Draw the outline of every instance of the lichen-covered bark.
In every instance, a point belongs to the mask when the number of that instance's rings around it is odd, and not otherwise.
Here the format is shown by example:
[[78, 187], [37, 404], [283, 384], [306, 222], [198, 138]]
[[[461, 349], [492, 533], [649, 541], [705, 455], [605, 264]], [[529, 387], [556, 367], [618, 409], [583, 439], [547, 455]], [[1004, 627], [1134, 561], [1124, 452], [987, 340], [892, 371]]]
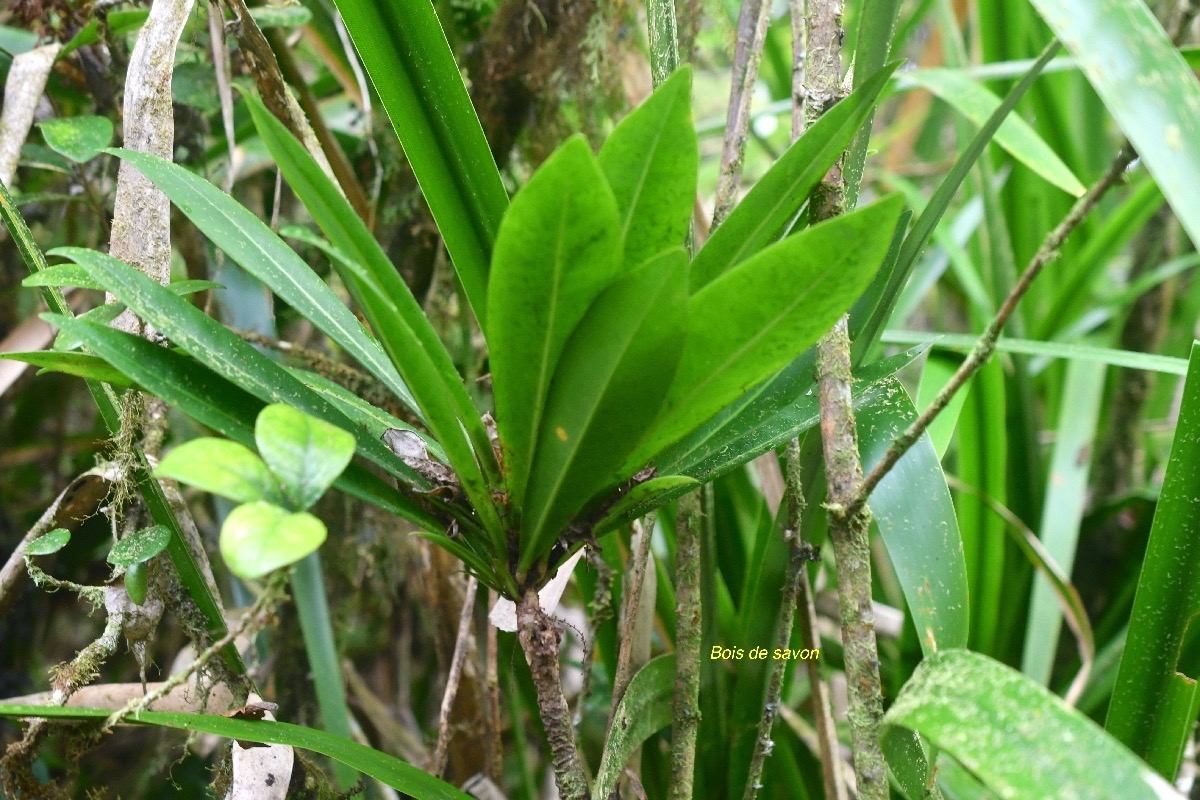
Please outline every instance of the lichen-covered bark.
[[7, 76], [5, 86], [3, 110], [0, 116], [0, 182], [9, 188], [18, 163], [21, 149], [24, 144], [33, 121], [36, 108], [42, 96], [49, 73], [61, 47], [57, 42], [25, 52], [14, 57]]

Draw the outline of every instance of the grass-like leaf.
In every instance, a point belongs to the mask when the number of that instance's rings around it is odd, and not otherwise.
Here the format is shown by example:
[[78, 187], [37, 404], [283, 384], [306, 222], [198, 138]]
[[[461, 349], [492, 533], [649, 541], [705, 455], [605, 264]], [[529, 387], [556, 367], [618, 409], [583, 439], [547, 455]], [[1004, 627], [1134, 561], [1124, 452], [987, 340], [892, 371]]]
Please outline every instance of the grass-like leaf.
[[[130, 716], [127, 721], [142, 724], [212, 734], [234, 740], [293, 746], [326, 755], [419, 800], [470, 800], [469, 795], [407, 763], [361, 744], [321, 731], [289, 723], [264, 720], [253, 721], [214, 715], [144, 711]], [[105, 709], [73, 708], [52, 706], [0, 704], [0, 715], [11, 718], [34, 717], [68, 720], [89, 720], [102, 721], [111, 713]]]
[[489, 264], [500, 221], [508, 204], [508, 197], [459, 70], [430, 0], [335, 0], [367, 72], [396, 131], [440, 231], [468, 299], [485, 333], [489, 330], [486, 305]]

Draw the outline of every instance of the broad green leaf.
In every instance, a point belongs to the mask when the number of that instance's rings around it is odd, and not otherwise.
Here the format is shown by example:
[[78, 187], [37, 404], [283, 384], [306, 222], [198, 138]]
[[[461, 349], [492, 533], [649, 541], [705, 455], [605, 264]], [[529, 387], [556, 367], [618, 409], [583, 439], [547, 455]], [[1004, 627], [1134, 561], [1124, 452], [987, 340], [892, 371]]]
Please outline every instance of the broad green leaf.
[[667, 475], [650, 479], [633, 487], [622, 495], [593, 527], [593, 532], [598, 535], [605, 533], [618, 526], [633, 520], [700, 486], [700, 482], [688, 476], [676, 475]]
[[84, 163], [94, 158], [111, 143], [113, 135], [113, 124], [107, 117], [93, 116], [78, 116], [74, 117], [51, 119], [40, 123], [40, 128], [47, 145], [53, 150], [77, 163]]
[[131, 601], [136, 605], [144, 605], [148, 595], [148, 583], [149, 573], [144, 563], [138, 562], [126, 567], [123, 576], [123, 581], [126, 592]]
[[260, 412], [255, 425], [255, 437], [259, 451], [271, 472], [279, 480], [288, 503], [296, 510], [305, 510], [314, 505], [349, 463], [355, 452], [355, 438], [342, 429], [283, 404], [271, 404]]
[[592, 795], [595, 800], [601, 800], [609, 797], [632, 754], [655, 733], [671, 724], [675, 669], [675, 654], [665, 654], [650, 660], [634, 675], [618, 705], [605, 744]]
[[1195, 684], [1200, 672], [1194, 648], [1183, 648], [1186, 638], [1195, 636], [1194, 621], [1200, 610], [1200, 453], [1195, 434], [1200, 428], [1200, 343], [1193, 343], [1175, 435], [1154, 517], [1131, 616], [1128, 635], [1105, 727], [1165, 776], [1174, 777], [1196, 717], [1200, 695]]
[[82, 267], [76, 264], [67, 263], [52, 266], [40, 271], [32, 273], [21, 282], [22, 286], [29, 287], [56, 286], [60, 287], [67, 286], [98, 290], [103, 290], [103, 286], [96, 280]]
[[[1085, 187], [1029, 124], [1018, 115], [1010, 114], [993, 134], [995, 143], [1048, 182], [1077, 197], [1084, 193]], [[1001, 104], [1001, 100], [988, 89], [959, 70], [945, 69], [923, 69], [911, 72], [905, 77], [924, 87], [949, 104], [976, 126], [982, 127]]]
[[[930, 354], [923, 367], [917, 393], [917, 407], [922, 410], [926, 409], [950, 380], [962, 363], [962, 358], [935, 352]], [[930, 425], [927, 432], [940, 460], [944, 457], [953, 438], [957, 423], [970, 388], [969, 383], [953, 395], [949, 403]]]
[[300, 4], [292, 5], [266, 5], [249, 8], [251, 16], [260, 29], [280, 27], [287, 28], [301, 27], [307, 24], [312, 18], [312, 10]]
[[[99, 278], [106, 288], [174, 343], [230, 380], [265, 401], [286, 403], [352, 431], [354, 426], [338, 410], [293, 377], [280, 365], [258, 352], [252, 346], [192, 305], [137, 271], [111, 256], [80, 248], [63, 247], [53, 253], [73, 260]], [[417, 485], [424, 485], [423, 481], [380, 441], [360, 432], [357, 437], [360, 448], [365, 456], [394, 475]]]
[[120, 389], [128, 388], [133, 384], [119, 371], [114, 369], [102, 360], [90, 355], [55, 351], [23, 352], [0, 353], [0, 358], [23, 362], [39, 367], [43, 371], [59, 372], [111, 384]]
[[71, 535], [66, 528], [57, 528], [30, 541], [25, 547], [23, 553], [27, 556], [40, 556], [49, 555], [59, 551], [70, 541]]
[[525, 501], [523, 522], [528, 538], [521, 555], [520, 568], [524, 569], [546, 554], [568, 520], [600, 492], [630, 477], [619, 470], [659, 411], [652, 399], [665, 393], [675, 373], [687, 333], [687, 255], [678, 247], [653, 259], [613, 284], [598, 297], [566, 344], [553, 377], [542, 420]]
[[451, 360], [424, 312], [364, 224], [302, 145], [250, 94], [245, 99], [259, 130], [288, 181], [330, 240], [332, 261], [380, 337], [387, 354], [416, 395], [416, 403], [435, 438], [440, 443], [492, 539], [497, 552], [503, 547], [501, 528], [489, 488], [500, 480], [491, 442]]
[[487, 305], [488, 269], [500, 222], [508, 203], [508, 197], [459, 70], [430, 0], [378, 0], [371, 2], [336, 0], [336, 5], [397, 134], [440, 231], [471, 306], [485, 333], [490, 333]]
[[[318, 730], [284, 722], [238, 719], [216, 715], [143, 711], [126, 718], [129, 722], [210, 734], [234, 740], [287, 745], [312, 751], [330, 757], [419, 800], [472, 800], [469, 796], [450, 785], [414, 766], [361, 744]], [[54, 719], [103, 721], [109, 714], [109, 710], [55, 706], [0, 704], [0, 716], [13, 718], [40, 717]]]
[[1193, 242], [1200, 242], [1200, 151], [1193, 144], [1200, 139], [1200, 83], [1142, 0], [1115, 0], [1100, 5], [1088, 0], [1031, 0], [1036, 9], [1072, 55], [1160, 187]]
[[130, 162], [155, 183], [190, 220], [230, 258], [259, 280], [351, 355], [365, 368], [392, 390], [403, 403], [416, 410], [416, 404], [408, 388], [377, 342], [371, 339], [348, 308], [293, 250], [289, 247], [259, 218], [202, 177], [180, 166], [146, 153], [118, 149], [113, 153]]
[[841, 156], [847, 145], [874, 108], [876, 100], [899, 62], [887, 66], [830, 109], [792, 145], [754, 186], [710, 237], [692, 262], [691, 291], [695, 293], [734, 266], [756, 253], [780, 235], [832, 164]]
[[163, 552], [169, 544], [170, 532], [165, 526], [155, 525], [134, 532], [118, 540], [110, 550], [106, 560], [114, 566], [130, 566], [148, 561]]
[[614, 281], [620, 268], [620, 220], [615, 200], [584, 138], [571, 138], [546, 161], [514, 199], [502, 223], [495, 248], [489, 291], [489, 346], [497, 418], [513, 508], [521, 509], [551, 379], [567, 340], [598, 295]]
[[[798, 436], [819, 422], [819, 410], [811, 357], [801, 357], [773, 379], [751, 393], [751, 403], [736, 407], [737, 413], [729, 416], [719, 415], [713, 422], [666, 451], [660, 459], [660, 468], [667, 472], [682, 472], [702, 482], [707, 482]], [[856, 407], [874, 396], [879, 383], [915, 360], [927, 348], [919, 346], [871, 364], [855, 372], [852, 389]]]
[[621, 215], [626, 267], [633, 268], [668, 248], [682, 245], [689, 229], [694, 206], [698, 163], [698, 150], [691, 115], [691, 69], [685, 66], [677, 71], [644, 102], [617, 125], [600, 150], [598, 160], [612, 190]]
[[274, 504], [258, 501], [238, 506], [227, 516], [220, 533], [220, 551], [230, 571], [244, 579], [256, 579], [276, 569], [295, 563], [316, 550], [325, 540], [327, 533], [324, 523], [312, 515], [304, 512], [292, 513]]
[[[927, 434], [922, 436], [871, 493], [868, 503], [898, 577], [923, 651], [927, 656], [945, 648], [966, 647], [970, 619], [966, 565], [954, 507], [939, 458]], [[883, 456], [895, 440], [918, 416], [914, 405], [897, 378], [887, 378], [867, 402], [856, 408], [859, 440], [864, 470], [869, 471]]]
[[767, 248], [710, 283], [693, 295], [689, 304], [689, 331], [678, 370], [662, 405], [658, 423], [633, 460], [635, 468], [706, 421], [740, 395], [766, 379], [814, 343], [867, 287], [885, 254], [902, 207], [902, 199], [895, 194], [868, 207], [817, 225]]
[[984, 655], [950, 648], [929, 656], [918, 667], [883, 718], [884, 726], [897, 726], [913, 730], [951, 756], [1000, 797], [1037, 799], [1088, 800], [1095, 798], [1121, 798], [1127, 800], [1182, 798], [1170, 785], [1101, 728], [1034, 681]]
[[168, 452], [154, 472], [157, 476], [176, 480], [196, 487], [204, 491], [242, 503], [261, 500], [277, 503], [283, 503], [279, 482], [259, 456], [243, 444], [229, 440], [205, 437], [189, 441]]
[[[253, 428], [254, 421], [264, 402], [205, 367], [172, 350], [158, 346], [142, 338], [101, 326], [53, 315], [42, 315], [52, 323], [80, 338], [86, 345], [136, 383], [202, 424], [244, 445], [254, 445]], [[337, 488], [423, 527], [436, 530], [441, 524], [418, 503], [366, 468], [352, 463], [335, 484]]]

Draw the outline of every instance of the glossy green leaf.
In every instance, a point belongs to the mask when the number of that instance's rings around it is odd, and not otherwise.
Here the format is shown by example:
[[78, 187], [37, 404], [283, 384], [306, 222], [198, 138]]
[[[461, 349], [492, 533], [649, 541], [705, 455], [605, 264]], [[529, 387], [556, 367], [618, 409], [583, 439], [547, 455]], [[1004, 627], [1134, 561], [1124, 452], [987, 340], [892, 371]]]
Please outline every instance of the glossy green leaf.
[[753, 255], [780, 235], [832, 164], [841, 156], [847, 145], [875, 106], [875, 102], [899, 61], [886, 67], [856, 88], [852, 93], [823, 114], [819, 120], [800, 137], [760, 179], [710, 237], [692, 262], [691, 291], [695, 293], [734, 266]]
[[1193, 241], [1200, 241], [1200, 151], [1193, 144], [1200, 139], [1200, 83], [1142, 0], [1114, 0], [1099, 5], [1091, 0], [1031, 0], [1034, 7], [1075, 58], [1079, 66], [1158, 183], [1179, 220]]
[[488, 296], [490, 321], [489, 344], [497, 418], [513, 508], [521, 508], [551, 380], [567, 340], [598, 295], [614, 281], [620, 268], [620, 219], [615, 201], [585, 139], [575, 136], [556, 151], [531, 178], [514, 199], [497, 237]]
[[77, 163], [84, 163], [94, 158], [111, 143], [114, 131], [112, 122], [107, 117], [95, 116], [76, 116], [72, 117], [51, 119], [40, 123], [40, 128], [47, 145], [53, 150]]
[[671, 724], [675, 669], [675, 654], [665, 654], [650, 660], [632, 678], [614, 714], [593, 789], [593, 798], [609, 798], [631, 755], [655, 733]]
[[508, 198], [483, 131], [430, 0], [382, 0], [366, 3], [355, 0], [335, 0], [367, 72], [396, 131], [440, 231], [471, 306], [485, 333], [491, 333], [486, 302], [491, 253]]
[[280, 27], [287, 28], [301, 27], [309, 23], [312, 18], [312, 11], [302, 4], [284, 5], [275, 5], [271, 4], [250, 8], [250, 14], [260, 29]]
[[244, 579], [258, 578], [276, 569], [295, 563], [316, 550], [325, 540], [327, 533], [324, 523], [306, 512], [292, 513], [274, 504], [258, 501], [238, 506], [227, 516], [220, 533], [220, 552], [231, 572]]
[[204, 491], [242, 503], [262, 500], [282, 504], [283, 499], [278, 480], [259, 456], [246, 446], [230, 440], [205, 437], [188, 441], [168, 452], [154, 472], [157, 476], [173, 479], [196, 487]]
[[[954, 507], [937, 453], [927, 433], [909, 450], [872, 492], [868, 503], [899, 580], [924, 654], [928, 655], [944, 648], [966, 647], [970, 619], [966, 565]], [[894, 441], [917, 417], [915, 406], [897, 379], [888, 377], [868, 401], [857, 408], [857, 425], [864, 471], [869, 471], [883, 456]]]
[[77, 264], [67, 263], [55, 265], [31, 274], [21, 281], [21, 285], [27, 287], [58, 286], [69, 286], [97, 290], [103, 290], [103, 286], [89, 274], [86, 270]]
[[[350, 430], [354, 428], [338, 410], [305, 387], [278, 364], [260, 353], [249, 344], [192, 305], [122, 262], [110, 256], [81, 248], [64, 247], [54, 253], [72, 259], [101, 280], [105, 287], [178, 346], [222, 375], [265, 401], [286, 403]], [[417, 485], [426, 484], [379, 440], [360, 432], [357, 437], [360, 448], [365, 456], [394, 475]]]
[[165, 526], [156, 525], [138, 530], [121, 538], [111, 548], [106, 560], [114, 566], [130, 566], [148, 561], [163, 552], [169, 544], [170, 532]]
[[[49, 321], [79, 337], [87, 346], [139, 385], [207, 427], [247, 446], [254, 444], [253, 423], [264, 402], [203, 366], [172, 350], [155, 345], [142, 338], [117, 331], [107, 327], [50, 315], [43, 315]], [[368, 469], [352, 463], [334, 485], [340, 489], [421, 526], [436, 530], [441, 524], [420, 505]]]
[[632, 268], [669, 248], [682, 246], [688, 232], [694, 207], [698, 164], [698, 150], [691, 115], [691, 68], [685, 66], [677, 71], [644, 102], [617, 125], [600, 150], [598, 160], [616, 200], [621, 216], [626, 268]]
[[1034, 681], [984, 655], [964, 650], [948, 649], [929, 656], [919, 666], [884, 717], [884, 725], [913, 729], [959, 762], [993, 792], [1004, 798], [1087, 800], [1112, 797], [1133, 800], [1161, 800], [1181, 797], [1170, 785], [1101, 728]]
[[230, 258], [269, 288], [346, 351], [397, 395], [400, 400], [415, 410], [416, 405], [408, 388], [379, 345], [364, 330], [354, 315], [323, 281], [257, 216], [200, 176], [180, 166], [146, 153], [127, 150], [112, 151], [136, 167], [155, 183], [190, 220]]
[[40, 367], [42, 371], [59, 372], [110, 384], [119, 389], [129, 388], [132, 384], [120, 371], [114, 369], [102, 360], [90, 355], [79, 353], [51, 351], [18, 352], [0, 353], [0, 358], [18, 361]]
[[650, 479], [633, 487], [622, 495], [593, 527], [593, 531], [598, 535], [643, 516], [649, 512], [700, 486], [700, 482], [691, 477], [679, 475], [667, 475]]
[[894, 195], [863, 209], [819, 224], [766, 249], [726, 273], [692, 296], [689, 306], [689, 331], [678, 371], [662, 406], [658, 423], [633, 460], [635, 467], [715, 415], [726, 405], [783, 367], [817, 340], [867, 287], [885, 254], [902, 207], [901, 197]]
[[596, 495], [630, 477], [619, 470], [658, 413], [656, 399], [667, 391], [679, 362], [687, 325], [687, 255], [680, 247], [656, 257], [612, 285], [598, 297], [566, 344], [552, 379], [541, 424], [525, 502], [523, 521], [529, 542], [523, 546], [520, 568], [524, 569], [547, 553], [566, 522]]
[[283, 404], [271, 404], [259, 413], [255, 427], [255, 437], [261, 457], [279, 481], [289, 505], [296, 510], [305, 510], [314, 505], [349, 463], [355, 452], [355, 438], [342, 429]]
[[[663, 454], [659, 464], [665, 472], [683, 472], [702, 482], [707, 482], [798, 436], [819, 422], [819, 410], [811, 358], [802, 358], [787, 367], [777, 378], [763, 385], [748, 404], [737, 408], [738, 413], [727, 417], [720, 415], [714, 420], [718, 425], [706, 425], [696, 435], [690, 436]], [[852, 390], [856, 407], [874, 394], [878, 383], [914, 361], [926, 348], [919, 346], [874, 363], [856, 371]]]
[[71, 535], [66, 528], [57, 528], [32, 540], [25, 546], [24, 555], [29, 556], [40, 556], [49, 555], [59, 551], [70, 541]]
[[[212, 734], [233, 740], [287, 745], [308, 750], [328, 756], [419, 800], [471, 800], [469, 796], [448, 784], [412, 765], [361, 744], [318, 730], [288, 723], [265, 720], [254, 721], [215, 715], [144, 711], [130, 716], [127, 721], [156, 726]], [[53, 719], [101, 721], [109, 715], [109, 710], [52, 706], [0, 704], [0, 716], [15, 718], [24, 717], [44, 717]]]
[[1182, 757], [1184, 744], [1192, 731], [1200, 696], [1195, 683], [1200, 674], [1194, 648], [1183, 649], [1185, 638], [1196, 633], [1190, 629], [1200, 611], [1200, 451], [1195, 436], [1200, 427], [1200, 343], [1194, 343], [1173, 443], [1142, 566], [1123, 655], [1105, 727], [1162, 774], [1173, 777]]
[[489, 438], [449, 356], [424, 312], [365, 225], [303, 146], [254, 98], [247, 94], [246, 101], [258, 129], [288, 181], [330, 240], [329, 256], [382, 341], [386, 351], [416, 397], [416, 403], [434, 437], [440, 443], [498, 551], [503, 545], [499, 521], [488, 486], [499, 482], [499, 474]]
[[[1048, 182], [1077, 197], [1084, 193], [1086, 188], [1029, 124], [1018, 115], [1010, 114], [994, 133], [993, 141]], [[1001, 104], [1001, 100], [988, 89], [959, 70], [947, 69], [923, 69], [911, 72], [905, 77], [924, 87], [949, 104], [975, 125], [982, 127]]]

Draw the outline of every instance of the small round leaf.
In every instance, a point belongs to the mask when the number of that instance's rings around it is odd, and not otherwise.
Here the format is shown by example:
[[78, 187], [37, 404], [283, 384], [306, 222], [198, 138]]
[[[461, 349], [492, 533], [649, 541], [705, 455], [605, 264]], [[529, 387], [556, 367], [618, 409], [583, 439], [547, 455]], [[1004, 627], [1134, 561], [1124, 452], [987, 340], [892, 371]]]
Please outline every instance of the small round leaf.
[[156, 525], [135, 532], [124, 537], [113, 546], [108, 555], [107, 561], [115, 566], [129, 566], [146, 562], [161, 553], [167, 546], [170, 540], [171, 533], [165, 526]]
[[262, 409], [256, 421], [255, 436], [259, 451], [272, 472], [279, 480], [288, 503], [293, 509], [302, 510], [311, 507], [338, 477], [348, 464], [355, 451], [356, 444], [354, 436], [338, 427], [283, 404], [272, 404]]
[[34, 556], [48, 555], [56, 552], [64, 547], [70, 541], [70, 532], [63, 528], [57, 528], [35, 539], [27, 544], [25, 550], [25, 555]]
[[319, 519], [308, 513], [291, 513], [280, 507], [266, 502], [253, 502], [236, 507], [227, 517], [220, 534], [220, 551], [231, 572], [244, 579], [255, 579], [281, 567], [297, 562], [313, 552], [323, 543], [327, 534], [325, 526]]
[[113, 136], [113, 124], [108, 118], [97, 116], [81, 116], [47, 120], [39, 125], [47, 145], [53, 150], [73, 161], [83, 163], [92, 159], [111, 143]]

